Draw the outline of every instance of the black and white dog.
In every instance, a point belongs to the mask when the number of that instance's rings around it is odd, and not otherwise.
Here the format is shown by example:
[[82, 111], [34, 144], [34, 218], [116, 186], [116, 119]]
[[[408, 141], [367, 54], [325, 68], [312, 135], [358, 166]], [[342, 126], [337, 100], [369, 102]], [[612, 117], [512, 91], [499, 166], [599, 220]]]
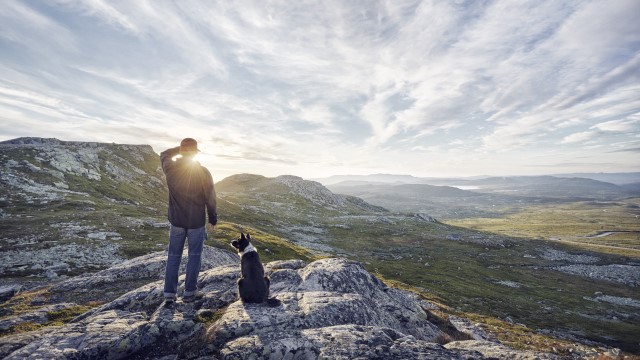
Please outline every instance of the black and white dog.
[[264, 275], [264, 269], [256, 249], [251, 243], [251, 239], [250, 235], [241, 233], [241, 239], [232, 241], [231, 245], [238, 250], [241, 260], [241, 277], [238, 281], [238, 286], [240, 299], [245, 303], [266, 303], [270, 306], [276, 306], [280, 305], [280, 300], [273, 298], [269, 298], [269, 292], [270, 282], [269, 278]]

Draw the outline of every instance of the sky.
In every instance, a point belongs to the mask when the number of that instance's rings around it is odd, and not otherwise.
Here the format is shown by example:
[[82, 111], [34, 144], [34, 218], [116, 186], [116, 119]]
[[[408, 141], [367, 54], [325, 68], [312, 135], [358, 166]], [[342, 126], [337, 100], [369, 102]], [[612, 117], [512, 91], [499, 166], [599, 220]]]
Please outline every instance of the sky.
[[233, 174], [249, 173], [273, 176], [288, 174], [310, 179], [333, 175], [387, 173], [420, 176], [532, 175], [580, 172], [640, 172], [640, 0], [564, 1], [460, 1], [450, 0], [428, 1], [329, 1], [221, 1], [1, 0], [0, 5], [0, 141], [26, 136], [53, 137], [63, 140], [151, 145], [157, 153], [177, 145], [183, 137], [194, 137], [201, 146], [200, 162], [211, 170], [216, 181]]

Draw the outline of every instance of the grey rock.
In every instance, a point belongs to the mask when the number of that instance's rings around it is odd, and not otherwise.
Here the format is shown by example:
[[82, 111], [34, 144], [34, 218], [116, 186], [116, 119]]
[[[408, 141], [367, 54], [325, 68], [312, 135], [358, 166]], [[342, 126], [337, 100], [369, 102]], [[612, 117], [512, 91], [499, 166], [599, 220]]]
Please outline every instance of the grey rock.
[[619, 264], [603, 265], [590, 265], [575, 264], [556, 267], [553, 269], [563, 272], [595, 279], [621, 283], [627, 285], [635, 287], [640, 285], [640, 266]]
[[5, 286], [0, 286], [0, 302], [3, 302], [8, 300], [18, 293], [19, 293], [23, 286], [19, 285], [3, 285]]
[[121, 359], [139, 350], [141, 346], [148, 342], [147, 338], [154, 338], [155, 333], [148, 330], [149, 324], [146, 314], [140, 313], [130, 313], [119, 311], [106, 311], [79, 323], [67, 325], [59, 328], [55, 332], [44, 334], [32, 342], [8, 355], [5, 359], [66, 359], [70, 358], [101, 359]]
[[564, 261], [572, 263], [592, 264], [597, 262], [600, 260], [598, 257], [589, 255], [581, 254], [572, 254], [559, 250], [547, 247], [546, 247], [541, 250], [540, 257], [546, 260], [559, 261]]
[[[273, 262], [264, 266], [271, 279], [271, 295], [282, 302], [279, 306], [270, 307], [265, 304], [245, 304], [237, 299], [237, 281], [240, 272], [238, 256], [228, 253], [219, 256], [217, 266], [201, 272], [197, 286], [206, 294], [203, 298], [188, 304], [178, 300], [173, 308], [163, 307], [162, 280], [155, 281], [129, 292], [110, 302], [83, 315], [50, 333], [41, 333], [36, 337], [24, 334], [0, 338], [0, 356], [9, 359], [56, 359], [60, 358], [149, 359], [201, 358], [250, 359], [306, 359], [329, 358], [358, 359], [481, 359], [485, 356], [527, 359], [529, 355], [489, 341], [480, 342], [474, 347], [459, 342], [444, 347], [433, 342], [444, 333], [428, 320], [420, 298], [415, 294], [388, 287], [356, 262], [338, 258], [322, 259], [306, 265], [298, 260]], [[90, 276], [80, 277], [84, 281], [96, 284], [118, 276], [131, 276], [137, 270], [150, 275], [157, 274], [157, 257], [162, 255], [157, 254], [132, 260], [101, 274], [93, 281]], [[77, 286], [77, 282], [69, 280], [57, 290]], [[205, 314], [210, 320], [201, 320]]]
[[444, 347], [451, 350], [461, 351], [462, 350], [472, 350], [477, 352], [488, 358], [522, 360], [550, 360], [563, 359], [560, 357], [553, 354], [531, 351], [514, 350], [502, 344], [485, 340], [473, 340], [469, 341], [457, 341], [446, 344]]
[[[86, 288], [93, 288], [105, 284], [132, 279], [142, 279], [146, 278], [155, 279], [159, 279], [163, 277], [166, 264], [167, 256], [165, 251], [160, 251], [129, 260], [123, 262], [107, 269], [95, 273], [83, 275], [69, 279], [58, 284], [52, 288], [52, 292], [60, 292]], [[229, 264], [235, 264], [239, 263], [239, 256], [228, 251], [215, 248], [208, 246], [203, 247], [201, 270], [206, 270], [218, 266]], [[182, 258], [179, 272], [183, 273], [186, 266], [188, 256], [186, 251]]]
[[251, 335], [232, 340], [225, 345], [219, 352], [220, 357], [224, 359], [319, 359], [426, 359], [458, 359], [481, 358], [479, 353], [467, 350], [459, 351], [451, 351], [437, 344], [407, 336], [390, 328], [356, 325], [338, 325], [314, 329], [306, 329], [293, 332], [274, 332], [257, 335]]
[[588, 297], [582, 297], [587, 300], [600, 302], [604, 302], [612, 304], [638, 308], [640, 309], [640, 301], [632, 298], [625, 297], [621, 297], [606, 295], [601, 294], [603, 293], [596, 293], [597, 296], [592, 298]]
[[489, 335], [481, 328], [476, 324], [473, 323], [467, 319], [452, 315], [450, 315], [449, 318], [450, 323], [459, 331], [469, 334], [473, 337], [474, 340], [490, 340]]
[[72, 303], [62, 303], [45, 306], [40, 308], [35, 311], [22, 314], [14, 316], [7, 317], [0, 320], [0, 331], [7, 331], [12, 327], [22, 323], [31, 322], [29, 323], [43, 324], [50, 321], [49, 314], [51, 312], [63, 310], [69, 308], [76, 306], [76, 304]]

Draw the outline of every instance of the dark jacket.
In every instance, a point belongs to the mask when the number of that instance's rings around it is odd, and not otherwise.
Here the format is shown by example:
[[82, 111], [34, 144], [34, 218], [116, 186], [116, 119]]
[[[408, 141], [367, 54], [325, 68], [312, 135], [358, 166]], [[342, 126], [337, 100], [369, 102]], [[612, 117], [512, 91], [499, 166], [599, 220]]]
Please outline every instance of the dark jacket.
[[190, 229], [200, 228], [206, 224], [205, 207], [208, 214], [209, 222], [214, 225], [217, 223], [216, 200], [216, 195], [212, 177], [209, 171], [198, 163], [188, 159], [180, 158], [175, 161], [171, 159], [179, 153], [179, 147], [164, 150], [160, 155], [163, 170], [165, 174], [169, 192], [169, 203], [168, 218], [171, 224], [178, 227]]

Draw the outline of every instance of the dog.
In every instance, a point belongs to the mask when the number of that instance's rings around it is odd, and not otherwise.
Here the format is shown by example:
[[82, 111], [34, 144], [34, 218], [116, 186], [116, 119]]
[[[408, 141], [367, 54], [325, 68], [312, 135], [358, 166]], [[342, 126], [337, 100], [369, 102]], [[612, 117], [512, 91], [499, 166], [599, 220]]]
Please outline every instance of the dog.
[[237, 281], [240, 299], [245, 303], [267, 303], [267, 305], [274, 307], [280, 305], [280, 300], [273, 298], [269, 298], [270, 279], [264, 273], [264, 269], [256, 249], [251, 243], [251, 235], [242, 233], [240, 239], [232, 241], [231, 245], [236, 248], [241, 258], [241, 278]]

